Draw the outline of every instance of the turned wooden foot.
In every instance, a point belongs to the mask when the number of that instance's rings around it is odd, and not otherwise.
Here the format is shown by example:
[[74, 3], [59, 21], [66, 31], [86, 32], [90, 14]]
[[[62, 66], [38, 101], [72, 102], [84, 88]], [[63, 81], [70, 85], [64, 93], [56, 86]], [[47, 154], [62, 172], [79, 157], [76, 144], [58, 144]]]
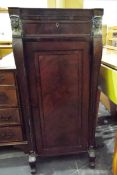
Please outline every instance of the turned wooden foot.
[[31, 169], [31, 173], [34, 174], [36, 173], [36, 156], [34, 152], [31, 152], [29, 155], [29, 164]]
[[95, 151], [93, 147], [90, 147], [88, 152], [89, 156], [89, 167], [91, 168], [95, 168], [95, 160], [96, 156], [95, 155]]

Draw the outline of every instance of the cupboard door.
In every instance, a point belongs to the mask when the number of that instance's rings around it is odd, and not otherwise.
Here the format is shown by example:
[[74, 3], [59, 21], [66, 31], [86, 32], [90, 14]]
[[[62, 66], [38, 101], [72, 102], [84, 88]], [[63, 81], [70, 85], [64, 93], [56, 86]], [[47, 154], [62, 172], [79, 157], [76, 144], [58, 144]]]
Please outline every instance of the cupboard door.
[[32, 43], [28, 43], [25, 45], [25, 49], [28, 50], [26, 57], [27, 58], [26, 63], [28, 72], [28, 76], [30, 93], [30, 100], [32, 108], [32, 113], [34, 124], [36, 140], [36, 144], [37, 148], [39, 154], [61, 154], [77, 152], [84, 148], [84, 151], [88, 144], [88, 112], [89, 90], [89, 66], [88, 47], [88, 43], [84, 42], [69, 42], [63, 41], [57, 42], [53, 41], [53, 43], [45, 42], [43, 48], [43, 43], [39, 42]]

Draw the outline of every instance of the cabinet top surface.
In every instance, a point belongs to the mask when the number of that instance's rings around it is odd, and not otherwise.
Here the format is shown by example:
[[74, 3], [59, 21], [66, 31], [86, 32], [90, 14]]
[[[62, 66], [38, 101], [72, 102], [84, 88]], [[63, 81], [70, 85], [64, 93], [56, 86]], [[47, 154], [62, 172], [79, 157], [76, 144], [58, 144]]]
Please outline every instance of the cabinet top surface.
[[82, 16], [102, 16], [103, 14], [103, 10], [102, 8], [86, 9], [80, 9], [76, 8], [78, 9], [69, 8], [63, 9], [65, 8], [23, 8], [13, 7], [9, 7], [9, 12], [12, 13], [12, 12], [16, 13], [14, 12], [19, 13], [19, 11], [21, 16], [21, 14], [25, 16], [25, 15], [29, 14], [30, 15], [34, 14], [32, 15], [44, 15], [45, 13], [47, 14], [51, 14], [55, 13], [57, 15], [69, 15], [69, 16], [73, 14], [75, 14], [80, 16], [84, 15]]

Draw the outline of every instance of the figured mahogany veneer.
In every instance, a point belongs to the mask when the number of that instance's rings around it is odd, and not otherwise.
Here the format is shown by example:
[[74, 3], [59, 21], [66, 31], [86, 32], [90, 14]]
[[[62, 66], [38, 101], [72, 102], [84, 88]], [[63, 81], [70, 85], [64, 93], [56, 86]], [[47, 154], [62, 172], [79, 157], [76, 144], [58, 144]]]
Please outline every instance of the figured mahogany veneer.
[[89, 151], [90, 165], [94, 167], [95, 151], [94, 153], [95, 139], [95, 130], [97, 111], [96, 107], [98, 84], [98, 77], [101, 60], [102, 49], [101, 20], [103, 13], [103, 9], [47, 9], [9, 8], [9, 12], [13, 34], [13, 48], [17, 69], [17, 77], [21, 96], [22, 112], [25, 118], [25, 124], [30, 123], [27, 126], [27, 134], [31, 147], [31, 154], [29, 157], [29, 162], [34, 173], [35, 171], [35, 154], [42, 156], [48, 156], [68, 154], [75, 154], [84, 151]]
[[0, 89], [0, 106], [17, 106], [17, 99], [16, 90], [14, 86], [6, 86], [8, 87], [1, 86]]
[[14, 85], [15, 83], [15, 78], [13, 73], [8, 71], [3, 71], [2, 69], [2, 72], [0, 74], [0, 85]]
[[19, 109], [17, 108], [9, 108], [5, 109], [7, 108], [3, 108], [1, 109], [0, 110], [0, 125], [7, 125], [20, 124], [20, 116]]
[[22, 136], [23, 138], [22, 133], [21, 127], [1, 127], [0, 130], [0, 140], [1, 144], [3, 141], [4, 143], [9, 142], [22, 141]]

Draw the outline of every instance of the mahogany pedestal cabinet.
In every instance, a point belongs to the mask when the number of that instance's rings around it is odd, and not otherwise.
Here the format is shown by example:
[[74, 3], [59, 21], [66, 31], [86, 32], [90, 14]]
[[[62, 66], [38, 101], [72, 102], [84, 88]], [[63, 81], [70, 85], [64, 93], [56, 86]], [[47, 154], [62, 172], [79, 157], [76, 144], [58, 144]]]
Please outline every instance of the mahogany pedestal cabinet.
[[30, 147], [29, 161], [33, 174], [35, 171], [36, 154], [41, 157], [74, 154], [78, 154], [79, 152], [88, 151], [89, 154], [90, 166], [95, 166], [95, 153], [94, 149], [95, 145], [96, 110], [96, 105], [99, 69], [101, 61], [102, 47], [101, 21], [103, 13], [103, 9], [47, 9], [9, 8], [9, 12], [13, 35], [13, 49], [17, 70], [17, 79], [21, 96], [22, 112], [27, 123], [28, 136], [27, 136]]

